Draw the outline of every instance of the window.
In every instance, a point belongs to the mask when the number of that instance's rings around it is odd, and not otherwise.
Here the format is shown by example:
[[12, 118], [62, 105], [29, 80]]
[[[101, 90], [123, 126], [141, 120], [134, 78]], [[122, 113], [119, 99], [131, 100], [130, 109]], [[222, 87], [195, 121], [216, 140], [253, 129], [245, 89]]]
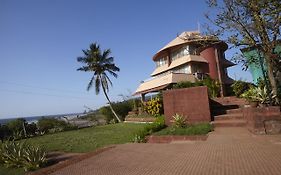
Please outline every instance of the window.
[[163, 65], [167, 64], [167, 58], [166, 60], [164, 56], [163, 58], [160, 58], [160, 59], [156, 61], [156, 66], [158, 67], [165, 66]]
[[191, 66], [189, 65], [186, 65], [182, 66], [173, 70], [174, 73], [182, 73], [191, 74]]
[[188, 44], [187, 46], [185, 46], [180, 49], [173, 52], [172, 52], [170, 56], [172, 61], [173, 61], [186, 55], [189, 55], [193, 53], [194, 51], [194, 49], [189, 46]]

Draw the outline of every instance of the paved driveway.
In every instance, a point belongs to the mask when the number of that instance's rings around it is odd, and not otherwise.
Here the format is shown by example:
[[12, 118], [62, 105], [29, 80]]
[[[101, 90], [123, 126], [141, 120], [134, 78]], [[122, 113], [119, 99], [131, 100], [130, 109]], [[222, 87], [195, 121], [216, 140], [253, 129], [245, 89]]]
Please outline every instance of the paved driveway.
[[51, 175], [105, 175], [110, 174], [119, 175], [154, 175], [193, 174], [209, 174], [218, 175], [223, 174], [228, 175], [242, 175], [277, 174], [281, 174], [281, 135], [269, 136], [258, 136], [250, 134], [245, 128], [217, 128], [215, 132], [211, 133], [207, 141], [174, 142], [170, 144], [131, 144], [119, 145], [114, 148], [89, 158], [68, 166], [55, 172]]

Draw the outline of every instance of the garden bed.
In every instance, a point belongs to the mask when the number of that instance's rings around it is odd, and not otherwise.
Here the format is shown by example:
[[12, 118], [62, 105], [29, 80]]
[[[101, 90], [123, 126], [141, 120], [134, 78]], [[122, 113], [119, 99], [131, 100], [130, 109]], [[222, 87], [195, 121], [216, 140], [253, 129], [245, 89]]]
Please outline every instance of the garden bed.
[[212, 131], [213, 129], [213, 127], [208, 123], [202, 123], [200, 124], [192, 125], [185, 127], [177, 127], [171, 126], [173, 127], [168, 127], [158, 132], [157, 132], [150, 136], [146, 137], [148, 143], [169, 143], [175, 141], [199, 141], [197, 140], [203, 141], [207, 140], [208, 136], [208, 133]]

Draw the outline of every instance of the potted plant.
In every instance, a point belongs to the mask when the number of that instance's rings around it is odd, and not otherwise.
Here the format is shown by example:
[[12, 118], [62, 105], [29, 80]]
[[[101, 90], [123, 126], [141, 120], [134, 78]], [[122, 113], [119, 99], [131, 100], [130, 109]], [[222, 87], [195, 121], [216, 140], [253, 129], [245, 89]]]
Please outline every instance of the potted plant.
[[259, 102], [259, 99], [257, 97], [257, 89], [255, 87], [251, 87], [251, 88], [242, 94], [241, 93], [241, 97], [246, 99], [249, 103], [251, 107], [257, 107]]
[[251, 107], [257, 107], [259, 105], [260, 107], [264, 107], [270, 105], [273, 99], [274, 101], [275, 97], [272, 92], [270, 94], [268, 91], [266, 87], [264, 86], [263, 88], [259, 87], [253, 87], [251, 88], [247, 91], [242, 94], [241, 97], [246, 98], [249, 102]]

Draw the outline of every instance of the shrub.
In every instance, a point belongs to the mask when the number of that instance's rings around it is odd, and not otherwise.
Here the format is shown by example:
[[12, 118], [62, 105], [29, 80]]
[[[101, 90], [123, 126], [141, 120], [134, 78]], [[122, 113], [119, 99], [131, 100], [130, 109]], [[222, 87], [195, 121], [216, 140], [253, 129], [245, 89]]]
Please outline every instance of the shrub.
[[187, 81], [183, 81], [178, 83], [177, 83], [173, 85], [173, 89], [177, 89], [186, 88], [198, 86], [199, 85], [197, 85], [194, 83]]
[[23, 125], [25, 125], [26, 127], [27, 123], [26, 120], [21, 118], [19, 118], [14, 120], [13, 120], [7, 123], [8, 128], [13, 131], [22, 131], [23, 129]]
[[26, 132], [28, 136], [32, 136], [31, 137], [36, 135], [37, 131], [38, 131], [37, 126], [33, 121], [31, 124], [27, 124], [26, 127]]
[[23, 168], [26, 170], [24, 171], [35, 170], [45, 165], [46, 161], [46, 152], [38, 147], [31, 146], [27, 146], [25, 149], [24, 154]]
[[276, 100], [276, 96], [274, 96], [272, 92], [268, 92], [267, 88], [264, 86], [263, 88], [257, 87], [253, 87], [251, 88], [247, 91], [242, 94], [241, 93], [241, 97], [245, 98], [249, 101], [256, 101], [261, 103], [262, 104], [271, 104], [271, 102], [276, 103], [275, 98]]
[[3, 143], [1, 148], [0, 151], [1, 156], [0, 161], [1, 162], [7, 167], [11, 167], [24, 168], [25, 171], [33, 170], [38, 169], [38, 168], [43, 166], [46, 162], [46, 152], [42, 149], [29, 145], [24, 142], [7, 141]]
[[24, 158], [24, 146], [25, 148], [24, 142], [7, 141], [2, 144], [1, 153], [2, 151], [2, 158], [4, 162], [4, 165], [8, 167], [15, 167], [19, 168], [23, 166]]
[[250, 83], [239, 80], [237, 81], [235, 81], [231, 86], [236, 97], [240, 97], [241, 95], [252, 87], [254, 87], [254, 85]]
[[178, 114], [175, 114], [173, 117], [174, 122], [173, 125], [173, 126], [178, 128], [181, 127], [182, 128], [186, 126], [186, 119], [182, 116]]
[[210, 78], [211, 77], [206, 77], [206, 78], [202, 80], [203, 85], [207, 86], [208, 88], [208, 93], [210, 97], [215, 98], [213, 97], [218, 97], [219, 95], [220, 90], [220, 86], [219, 82]]
[[6, 139], [7, 139], [12, 135], [12, 131], [9, 129], [7, 125], [0, 125], [0, 138], [2, 142]]
[[162, 100], [161, 102], [160, 98], [157, 97], [149, 101], [145, 102], [144, 101], [143, 107], [144, 105], [144, 111], [148, 113], [149, 114], [150, 114], [155, 117], [159, 116], [159, 115], [163, 114], [163, 109]]
[[7, 125], [9, 129], [12, 133], [11, 137], [13, 137], [15, 139], [21, 139], [26, 137], [26, 127], [28, 123], [27, 123], [25, 119], [19, 118], [14, 120], [13, 120], [7, 123]]
[[72, 129], [76, 129], [78, 127], [72, 126], [74, 125], [69, 124], [64, 121], [53, 118], [47, 118], [41, 117], [43, 118], [39, 119], [37, 125], [40, 132], [47, 133], [49, 132], [50, 133], [58, 132]]
[[219, 95], [220, 89], [220, 83], [219, 85], [218, 81], [214, 80], [209, 77], [205, 77], [202, 81], [197, 81], [193, 83], [188, 81], [186, 81], [180, 82], [174, 85], [173, 84], [173, 89], [187, 88], [194, 87], [203, 86], [207, 86], [208, 88], [208, 92], [210, 97], [217, 97]]
[[133, 142], [138, 143], [145, 142], [146, 140], [145, 141], [145, 136], [149, 135], [162, 129], [166, 127], [165, 124], [164, 116], [160, 116], [158, 117], [157, 117], [155, 121], [151, 124], [147, 125], [144, 129], [144, 130], [139, 131], [135, 136], [133, 140]]
[[[112, 106], [115, 111], [121, 119], [122, 121], [126, 117], [129, 111], [132, 111], [134, 104], [133, 100], [125, 100], [127, 101], [112, 103]], [[99, 109], [99, 113], [103, 114], [107, 123], [108, 123], [112, 120], [116, 120], [114, 121], [117, 122], [116, 119], [113, 114], [109, 106], [104, 106]]]

